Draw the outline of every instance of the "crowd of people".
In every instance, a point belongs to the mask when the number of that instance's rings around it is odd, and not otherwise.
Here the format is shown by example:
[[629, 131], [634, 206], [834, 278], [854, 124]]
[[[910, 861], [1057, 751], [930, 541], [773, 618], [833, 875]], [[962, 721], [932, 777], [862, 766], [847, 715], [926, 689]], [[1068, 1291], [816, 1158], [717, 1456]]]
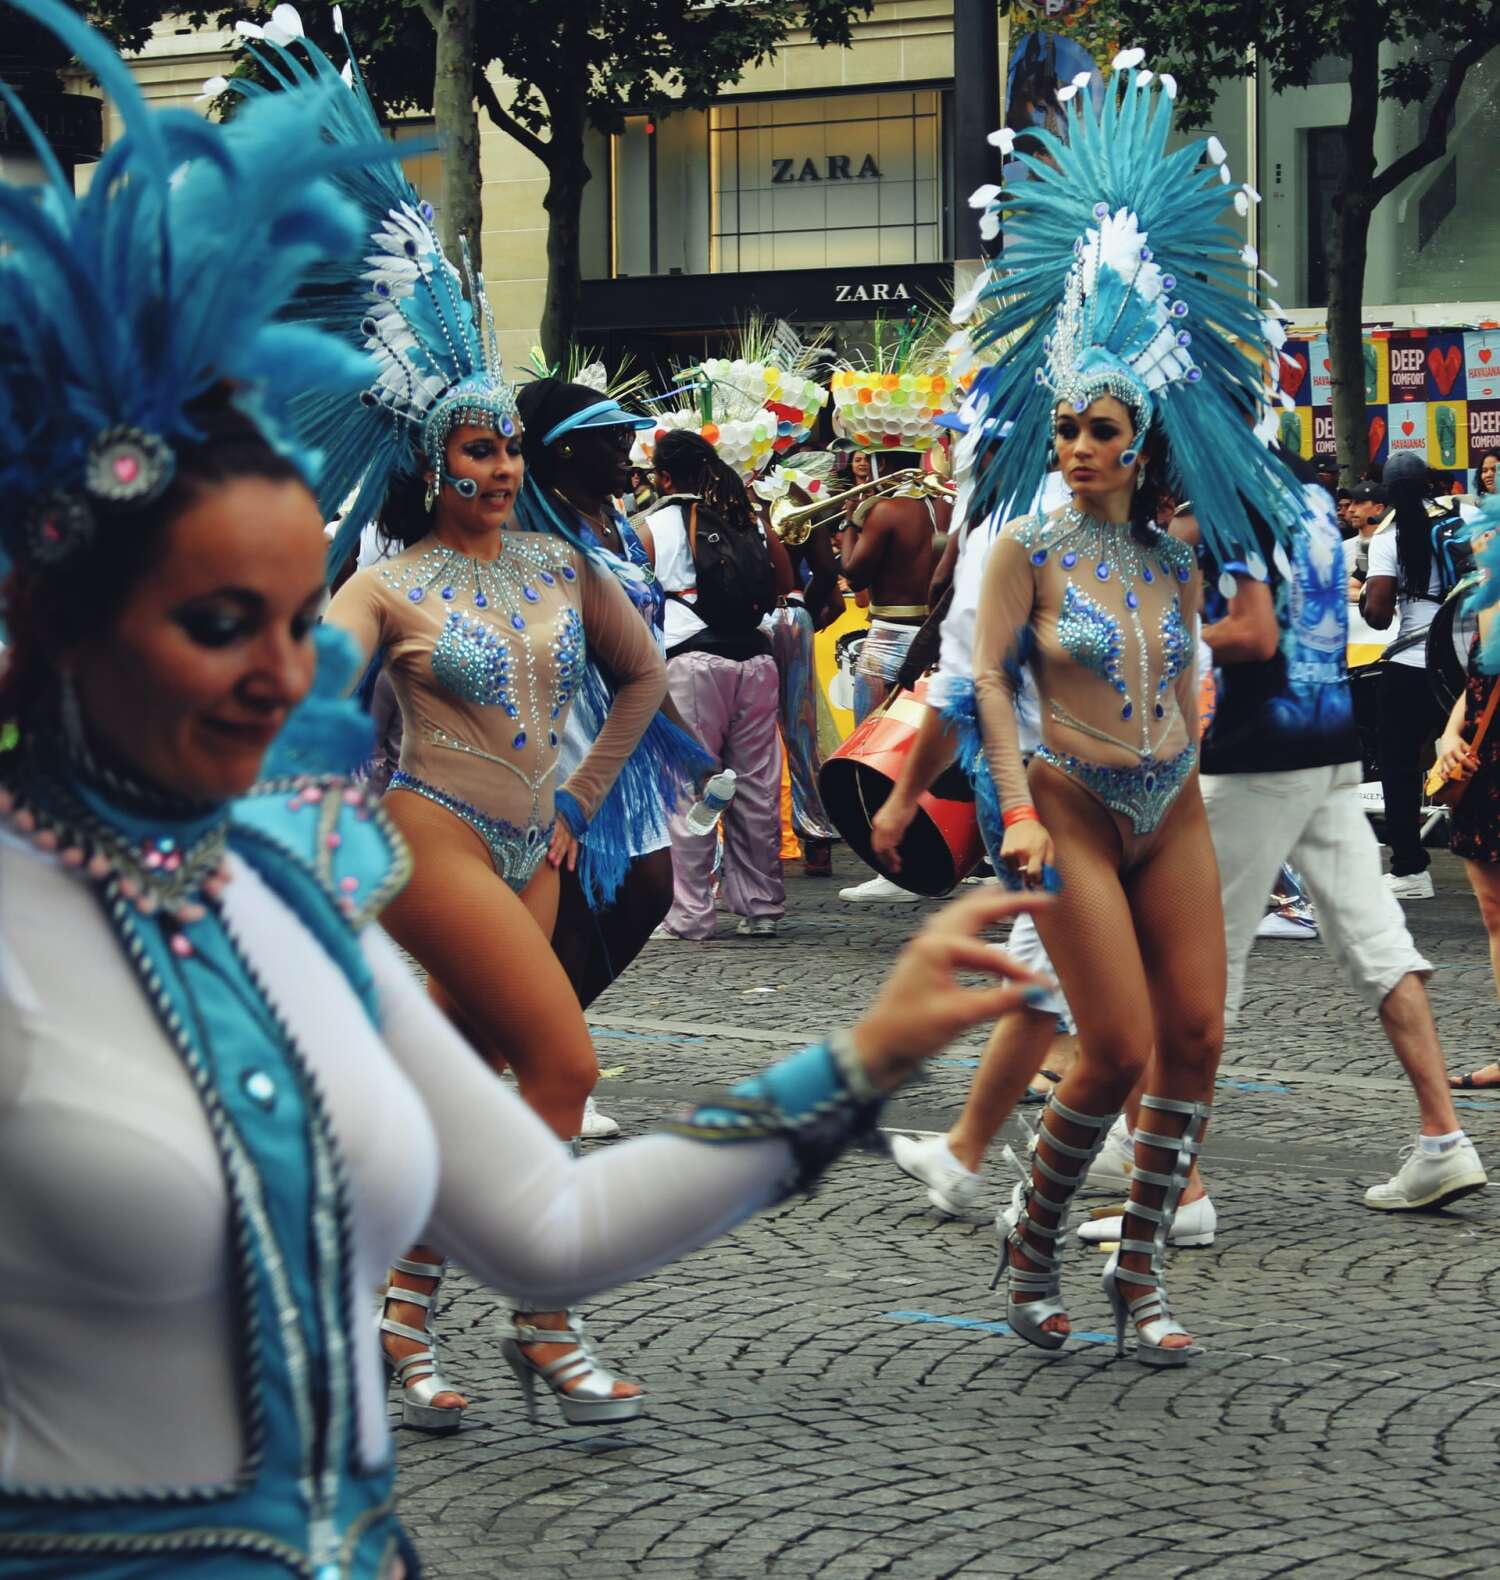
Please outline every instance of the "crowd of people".
[[[415, 1580], [420, 1564], [394, 1510], [383, 1364], [409, 1428], [457, 1430], [467, 1395], [441, 1368], [437, 1319], [449, 1260], [506, 1298], [498, 1342], [530, 1412], [549, 1399], [571, 1425], [632, 1420], [649, 1392], [608, 1365], [578, 1316], [579, 1300], [667, 1262], [814, 1182], [923, 1062], [971, 1027], [991, 1030], [963, 1115], [948, 1137], [898, 1140], [893, 1157], [949, 1213], [983, 1202], [983, 1157], [1016, 1104], [1042, 1101], [1030, 1171], [996, 1217], [1010, 1331], [1047, 1351], [1073, 1332], [1061, 1277], [1073, 1195], [1100, 1180], [1126, 1195], [1101, 1279], [1122, 1356], [1174, 1368], [1203, 1353], [1167, 1298], [1166, 1248], [1212, 1241], [1217, 1215], [1198, 1169], [1226, 1030], [1240, 1011], [1247, 955], [1284, 863], [1300, 873], [1333, 958], [1383, 1026], [1416, 1096], [1420, 1133], [1399, 1173], [1364, 1196], [1379, 1211], [1446, 1205], [1487, 1183], [1454, 1109], [1420, 955], [1400, 907], [1421, 872], [1422, 743], [1441, 729], [1436, 767], [1463, 791], [1452, 820], [1500, 969], [1499, 782], [1488, 610], [1446, 725], [1409, 660], [1450, 577], [1420, 474], [1392, 464], [1374, 497], [1352, 491], [1341, 548], [1333, 495], [1272, 440], [1279, 339], [1216, 220], [1234, 186], [1212, 139], [1197, 168], [1168, 153], [1170, 98], [1127, 50], [1101, 103], [1079, 98], [1006, 203], [1008, 251], [957, 308], [973, 378], [943, 425], [956, 491], [894, 444], [783, 458], [801, 500], [848, 467], [850, 494], [793, 542], [714, 443], [558, 376], [508, 382], [481, 277], [445, 252], [378, 123], [353, 59], [336, 65], [281, 20], [231, 123], [151, 112], [115, 53], [59, 0], [8, 0], [77, 55], [111, 99], [125, 131], [86, 194], [76, 196], [33, 125], [45, 196], [0, 190], [0, 474], [8, 490], [0, 812], [0, 1456], [0, 1576], [313, 1574], [319, 1580]], [[879, 720], [923, 677], [925, 704], [902, 769], [860, 836], [887, 891], [921, 890], [909, 836], [929, 788], [958, 765], [994, 876], [921, 927], [862, 1016], [648, 1134], [579, 1156], [577, 1139], [619, 1130], [591, 1101], [599, 1070], [584, 1011], [657, 937], [686, 945], [714, 932], [717, 894], [747, 939], [773, 936], [784, 911], [782, 789], [813, 873], [841, 834], [821, 796], [814, 636], [849, 596], [869, 599], [852, 688], [859, 725]], [[1346, 660], [1350, 600], [1410, 645], [1384, 663], [1379, 726], [1393, 882], [1359, 798], [1361, 746]], [[975, 194], [995, 234], [1000, 192]], [[1459, 1084], [1500, 1085], [1498, 1064]]]

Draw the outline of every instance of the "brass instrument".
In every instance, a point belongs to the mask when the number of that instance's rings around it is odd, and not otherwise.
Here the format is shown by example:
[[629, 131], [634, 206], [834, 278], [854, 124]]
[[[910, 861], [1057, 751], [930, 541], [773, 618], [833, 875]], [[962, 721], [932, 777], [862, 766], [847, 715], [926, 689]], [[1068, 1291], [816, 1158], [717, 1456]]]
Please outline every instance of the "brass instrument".
[[950, 483], [918, 468], [903, 470], [801, 507], [792, 507], [789, 499], [778, 500], [770, 510], [770, 524], [785, 545], [794, 546], [804, 543], [818, 527], [826, 523], [818, 518], [840, 515], [848, 503], [860, 497], [892, 494], [899, 489], [914, 484], [926, 495], [952, 501], [956, 492]]

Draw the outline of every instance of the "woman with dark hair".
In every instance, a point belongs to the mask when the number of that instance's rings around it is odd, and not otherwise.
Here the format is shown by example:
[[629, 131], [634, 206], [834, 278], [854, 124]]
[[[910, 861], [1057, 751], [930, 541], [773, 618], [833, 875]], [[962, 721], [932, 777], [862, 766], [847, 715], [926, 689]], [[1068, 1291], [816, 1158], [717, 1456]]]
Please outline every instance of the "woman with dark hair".
[[[649, 1271], [815, 1178], [878, 1114], [881, 1096], [952, 1035], [1020, 1000], [1014, 989], [963, 990], [957, 971], [1024, 977], [978, 935], [1016, 905], [974, 898], [928, 929], [858, 1026], [767, 1071], [675, 1128], [578, 1165], [545, 1125], [485, 1069], [372, 921], [409, 876], [409, 857], [389, 818], [335, 768], [368, 750], [369, 727], [343, 696], [354, 669], [346, 641], [315, 618], [324, 592], [324, 513], [307, 482], [317, 471], [282, 397], [376, 389], [374, 362], [280, 316], [301, 273], [367, 251], [325, 175], [390, 165], [378, 138], [334, 150], [319, 129], [350, 95], [333, 70], [220, 129], [192, 115], [149, 112], [128, 70], [104, 40], [57, 0], [14, 0], [101, 84], [125, 126], [102, 179], [79, 199], [33, 126], [47, 198], [0, 188], [0, 485], [11, 508], [0, 522], [10, 654], [0, 711], [21, 727], [0, 757], [0, 1348], [0, 1580], [317, 1576], [321, 1580], [415, 1580], [417, 1562], [393, 1508], [394, 1458], [366, 1301], [393, 1249], [425, 1234], [528, 1307], [553, 1307]], [[455, 893], [451, 927], [477, 935], [507, 920]]]
[[1493, 451], [1481, 456], [1475, 468], [1475, 485], [1474, 492], [1477, 498], [1497, 493], [1497, 466], [1500, 466], [1500, 457]]
[[[516, 398], [525, 429], [524, 450], [530, 479], [552, 510], [566, 515], [591, 553], [605, 557], [662, 650], [665, 599], [653, 571], [654, 551], [644, 522], [638, 531], [619, 508], [618, 499], [629, 486], [629, 455], [638, 431], [654, 425], [651, 419], [631, 416], [591, 387], [543, 378], [521, 387]], [[563, 876], [552, 943], [585, 1010], [634, 959], [671, 906], [673, 887], [671, 846], [664, 798], [628, 833], [628, 869], [611, 902], [597, 910], [591, 907], [575, 872]], [[566, 773], [583, 760], [604, 723], [581, 697], [571, 709], [563, 738], [562, 767]], [[619, 1126], [592, 1108], [592, 1099], [584, 1118], [584, 1135], [617, 1134]]]
[[[1061, 1297], [1060, 1258], [1070, 1203], [1132, 1088], [1143, 1091], [1120, 1247], [1102, 1276], [1121, 1351], [1132, 1326], [1142, 1364], [1175, 1366], [1202, 1352], [1172, 1315], [1163, 1285], [1163, 1254], [1207, 1124], [1223, 1033], [1227, 956], [1214, 853], [1197, 774], [1197, 698], [1193, 630], [1202, 592], [1193, 550], [1155, 524], [1164, 494], [1192, 499], [1198, 525], [1221, 561], [1267, 575], [1247, 506], [1284, 531], [1299, 515], [1294, 486], [1251, 425], [1261, 405], [1261, 369], [1277, 360], [1221, 217], [1228, 174], [1215, 143], [1169, 156], [1170, 100], [1134, 49], [1118, 55], [1102, 105], [1070, 88], [1066, 144], [1041, 131], [1031, 179], [1006, 190], [1006, 267], [976, 294], [995, 303], [975, 338], [977, 350], [1004, 344], [1007, 356], [977, 377], [969, 402], [993, 448], [977, 486], [976, 514], [1034, 498], [1052, 452], [1072, 498], [1063, 509], [1009, 520], [987, 557], [976, 629], [973, 697], [968, 714], [951, 699], [990, 840], [1010, 881], [1059, 891], [1038, 928], [1078, 1026], [1079, 1056], [1047, 1101], [1028, 1184], [1000, 1253], [1011, 1274], [1006, 1320], [1030, 1344], [1056, 1350], [1072, 1331]], [[1020, 752], [1016, 700], [1028, 665], [1040, 703], [1040, 740], [1027, 767]]]
[[1382, 659], [1378, 684], [1379, 742], [1386, 837], [1392, 856], [1387, 881], [1398, 898], [1409, 901], [1433, 896], [1430, 859], [1421, 839], [1422, 782], [1434, 739], [1443, 727], [1444, 713], [1427, 675], [1426, 636], [1445, 593], [1442, 564], [1434, 552], [1433, 529], [1450, 511], [1432, 501], [1428, 467], [1420, 457], [1404, 452], [1389, 459], [1381, 481], [1392, 513], [1370, 539], [1367, 575], [1359, 605], [1368, 624], [1379, 631], [1398, 621], [1397, 634]]
[[[785, 894], [780, 852], [781, 747], [778, 732], [778, 671], [760, 622], [775, 604], [775, 588], [768, 544], [740, 477], [698, 433], [669, 429], [657, 442], [654, 459], [662, 502], [645, 523], [655, 542], [657, 576], [667, 596], [665, 633], [670, 694], [685, 723], [720, 766], [737, 774], [735, 793], [721, 821], [723, 844], [720, 889], [744, 937], [773, 936], [784, 910]], [[696, 833], [675, 813], [670, 821], [674, 878], [673, 903], [662, 926], [678, 939], [706, 940], [714, 932], [713, 870], [719, 832]], [[698, 611], [697, 541], [711, 522], [745, 546], [756, 584], [736, 588], [742, 602], [732, 623], [719, 610], [712, 625]]]

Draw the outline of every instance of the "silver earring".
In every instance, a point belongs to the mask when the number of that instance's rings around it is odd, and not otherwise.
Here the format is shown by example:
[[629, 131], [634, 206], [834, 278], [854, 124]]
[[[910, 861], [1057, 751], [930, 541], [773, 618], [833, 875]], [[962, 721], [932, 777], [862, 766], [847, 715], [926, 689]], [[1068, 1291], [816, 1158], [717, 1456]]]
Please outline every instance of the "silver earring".
[[437, 490], [435, 476], [427, 482], [425, 494], [425, 510], [430, 513], [434, 506]]
[[1135, 464], [1138, 457], [1138, 451], [1131, 449], [1127, 449], [1121, 452], [1120, 458], [1120, 464], [1127, 468]]
[[69, 756], [76, 760], [88, 761], [89, 755], [80, 699], [72, 671], [63, 670], [59, 676], [59, 720], [65, 746]]

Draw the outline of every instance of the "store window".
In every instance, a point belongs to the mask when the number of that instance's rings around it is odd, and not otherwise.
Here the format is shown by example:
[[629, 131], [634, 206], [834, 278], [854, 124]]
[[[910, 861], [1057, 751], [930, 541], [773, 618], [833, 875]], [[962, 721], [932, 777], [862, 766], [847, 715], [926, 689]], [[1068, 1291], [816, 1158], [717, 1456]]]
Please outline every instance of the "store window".
[[933, 262], [941, 259], [940, 133], [938, 92], [920, 90], [726, 104], [709, 111], [711, 209], [710, 268], [714, 273]]

